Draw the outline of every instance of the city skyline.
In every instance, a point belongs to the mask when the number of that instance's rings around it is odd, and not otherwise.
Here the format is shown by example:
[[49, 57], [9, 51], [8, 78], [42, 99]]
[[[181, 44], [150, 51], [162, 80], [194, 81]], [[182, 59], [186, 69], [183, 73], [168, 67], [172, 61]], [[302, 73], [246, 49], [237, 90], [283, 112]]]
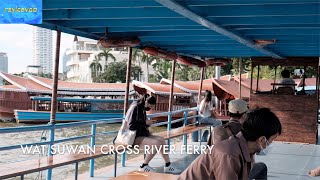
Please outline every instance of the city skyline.
[[[8, 71], [10, 73], [17, 73], [26, 72], [27, 66], [33, 64], [33, 36], [32, 27], [35, 26], [20, 24], [0, 24], [0, 41], [3, 43], [0, 43], [0, 52], [6, 52], [9, 60], [7, 65], [9, 66]], [[66, 49], [72, 47], [74, 36], [66, 33], [62, 33], [61, 39], [60, 58], [59, 68], [59, 72], [62, 73], [62, 67], [63, 55]], [[53, 54], [52, 59], [54, 60], [55, 56], [56, 32], [52, 30], [52, 48]], [[81, 36], [81, 40], [87, 40], [92, 41], [91, 39], [83, 38]]]

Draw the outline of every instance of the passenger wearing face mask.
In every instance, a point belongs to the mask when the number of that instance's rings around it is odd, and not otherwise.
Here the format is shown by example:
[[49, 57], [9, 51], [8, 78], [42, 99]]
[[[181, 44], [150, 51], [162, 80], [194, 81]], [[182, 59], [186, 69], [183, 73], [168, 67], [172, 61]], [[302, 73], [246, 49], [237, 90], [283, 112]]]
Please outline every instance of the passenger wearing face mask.
[[[151, 134], [148, 129], [149, 125], [147, 124], [146, 111], [150, 110], [155, 107], [156, 102], [156, 98], [146, 93], [142, 98], [137, 101], [132, 103], [125, 116], [131, 116], [128, 122], [130, 130], [136, 130], [136, 136], [133, 145], [138, 145], [139, 147], [143, 147], [147, 146], [152, 147], [163, 148], [163, 145], [166, 145], [164, 138], [160, 136], [156, 136]], [[150, 172], [154, 172], [154, 169], [148, 165], [152, 158], [156, 155], [157, 151], [151, 151], [150, 149], [150, 153], [147, 153], [143, 163], [140, 167], [138, 171]], [[173, 166], [170, 161], [168, 154], [164, 154], [161, 148], [161, 155], [165, 162], [164, 171], [166, 173], [180, 173], [181, 171]]]
[[239, 179], [241, 180], [256, 179], [267, 179], [267, 172], [260, 172], [262, 167], [265, 171], [267, 167], [252, 166], [253, 162], [253, 154], [263, 152], [265, 155], [274, 139], [281, 134], [282, 128], [281, 124], [277, 116], [267, 108], [260, 108], [247, 112], [242, 118], [244, 122], [242, 129], [237, 135], [233, 135], [229, 139], [216, 143], [210, 154], [207, 149], [207, 153], [202, 154], [196, 159], [193, 162], [178, 178], [180, 180], [206, 179], [231, 180], [235, 180]]

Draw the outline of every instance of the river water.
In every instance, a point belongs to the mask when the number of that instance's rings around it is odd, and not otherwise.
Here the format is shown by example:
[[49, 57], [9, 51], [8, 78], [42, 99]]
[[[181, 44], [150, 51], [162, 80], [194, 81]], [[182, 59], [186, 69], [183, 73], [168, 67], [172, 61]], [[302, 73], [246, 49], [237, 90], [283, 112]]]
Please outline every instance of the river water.
[[[34, 131], [32, 132], [27, 132], [4, 134], [0, 134], [0, 146], [5, 146], [39, 142], [45, 140], [41, 140], [41, 137], [46, 137], [49, 141], [49, 131], [46, 132], [42, 131]], [[32, 154], [23, 154], [22, 148], [18, 148], [20, 149], [5, 151], [0, 151], [0, 165], [8, 163], [17, 161], [21, 161], [29, 159], [36, 159], [40, 157], [44, 157], [46, 155], [39, 155], [38, 153]], [[69, 137], [91, 134], [91, 126], [90, 125], [86, 126], [80, 126], [71, 128], [59, 129], [55, 131], [55, 140], [62, 139]], [[53, 178], [58, 180], [73, 176], [74, 174], [75, 165], [74, 164], [66, 166], [53, 169]], [[95, 160], [95, 169], [99, 169], [110, 165], [114, 163], [114, 156], [110, 155], [99, 158]], [[117, 134], [110, 135], [96, 135], [96, 145], [99, 146], [100, 145], [111, 144], [113, 139]], [[118, 124], [107, 124], [97, 125], [97, 132], [103, 132], [114, 131], [118, 130], [121, 124], [117, 123]], [[90, 138], [85, 138], [87, 139], [82, 139], [64, 143], [60, 145], [79, 145], [90, 146]], [[45, 179], [46, 171], [41, 172], [43, 173], [35, 173], [26, 175], [24, 179]], [[88, 172], [89, 168], [89, 161], [79, 162], [79, 174], [83, 173]], [[25, 124], [9, 123], [0, 123], [0, 128], [14, 127], [23, 126], [38, 126], [36, 125]], [[149, 130], [152, 132], [157, 132], [164, 131], [167, 127], [154, 127]], [[138, 156], [136, 155], [128, 155], [127, 157], [128, 159]], [[11, 179], [20, 179], [18, 177]], [[120, 162], [121, 158], [118, 158]]]

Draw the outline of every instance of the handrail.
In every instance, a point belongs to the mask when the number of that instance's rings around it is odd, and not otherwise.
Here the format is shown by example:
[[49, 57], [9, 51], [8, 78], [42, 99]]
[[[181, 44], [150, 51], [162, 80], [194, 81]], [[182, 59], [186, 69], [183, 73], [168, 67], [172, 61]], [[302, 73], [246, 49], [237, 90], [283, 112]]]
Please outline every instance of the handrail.
[[[0, 128], [0, 134], [9, 133], [16, 133], [36, 131], [43, 131], [50, 130], [50, 139], [43, 142], [37, 142], [22, 144], [6, 146], [0, 146], [0, 151], [8, 150], [17, 149], [21, 148], [21, 146], [28, 146], [35, 145], [33, 146], [45, 145], [49, 145], [49, 149], [54, 144], [72, 141], [78, 139], [91, 138], [91, 146], [94, 146], [96, 144], [94, 139], [98, 135], [105, 135], [114, 134], [119, 131], [96, 132], [96, 124], [108, 124], [120, 122], [125, 118], [111, 118], [113, 119], [108, 119], [90, 120], [82, 122], [77, 122], [58, 124], [51, 124], [35, 126], [14, 127], [6, 128]], [[147, 115], [147, 118], [150, 119], [161, 116], [168, 116], [168, 121], [152, 124], [151, 127], [161, 126], [167, 124], [168, 128], [167, 129], [169, 132], [171, 128], [171, 124], [183, 121], [185, 126], [187, 119], [199, 117], [199, 115], [187, 116], [187, 112], [197, 110], [199, 109], [196, 107], [193, 108], [183, 109], [175, 111], [169, 112], [158, 113]], [[79, 136], [76, 136], [60, 139], [55, 140], [54, 131], [57, 129], [69, 128], [79, 126], [85, 126], [87, 125], [92, 125], [92, 133]], [[172, 121], [172, 115], [179, 113], [184, 113], [184, 117]], [[93, 175], [94, 169], [94, 162], [92, 159], [90, 162], [90, 175]], [[170, 143], [169, 139], [167, 143]], [[47, 154], [50, 155], [52, 154]], [[121, 158], [124, 159], [126, 158]]]

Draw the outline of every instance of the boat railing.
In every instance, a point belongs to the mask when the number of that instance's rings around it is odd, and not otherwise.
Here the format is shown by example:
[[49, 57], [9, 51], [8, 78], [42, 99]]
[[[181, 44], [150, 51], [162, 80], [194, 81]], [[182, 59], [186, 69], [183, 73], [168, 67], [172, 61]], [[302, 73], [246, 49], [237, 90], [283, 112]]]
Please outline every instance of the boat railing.
[[[123, 118], [114, 118], [112, 119], [89, 120], [82, 122], [77, 122], [58, 124], [52, 124], [32, 126], [15, 127], [5, 128], [0, 128], [0, 134], [15, 133], [20, 133], [36, 131], [50, 131], [49, 136], [49, 140], [37, 142], [21, 144], [17, 144], [8, 146], [0, 146], [0, 151], [6, 151], [10, 150], [19, 149], [24, 146], [33, 146], [48, 145], [48, 156], [52, 156], [51, 151], [54, 144], [57, 144], [81, 139], [90, 138], [90, 148], [94, 148], [96, 144], [96, 139], [97, 135], [115, 134], [119, 131], [97, 132], [97, 125], [104, 124], [109, 124], [123, 121]], [[187, 125], [187, 120], [198, 117], [197, 115], [188, 116], [188, 112], [198, 110], [196, 106], [193, 108], [183, 109], [175, 111], [158, 113], [154, 114], [147, 115], [147, 117], [150, 121], [153, 118], [161, 116], [168, 116], [168, 121], [156, 123], [151, 125], [153, 127], [167, 125], [167, 132], [171, 131], [171, 124], [183, 121], [183, 126]], [[62, 139], [55, 139], [55, 131], [58, 129], [67, 128], [71, 128], [79, 126], [86, 126], [91, 124], [91, 133], [79, 136], [75, 136]], [[94, 159], [91, 159], [89, 169], [90, 177], [93, 177], [94, 173]], [[179, 119], [173, 120], [173, 114], [183, 113], [183, 117]], [[47, 173], [47, 179], [51, 179], [52, 173], [52, 169], [49, 169]], [[125, 152], [122, 156], [122, 160], [121, 162], [122, 166], [125, 166]], [[185, 143], [187, 140], [187, 136], [185, 134], [183, 137]], [[168, 141], [168, 145], [170, 145], [170, 138]]]

